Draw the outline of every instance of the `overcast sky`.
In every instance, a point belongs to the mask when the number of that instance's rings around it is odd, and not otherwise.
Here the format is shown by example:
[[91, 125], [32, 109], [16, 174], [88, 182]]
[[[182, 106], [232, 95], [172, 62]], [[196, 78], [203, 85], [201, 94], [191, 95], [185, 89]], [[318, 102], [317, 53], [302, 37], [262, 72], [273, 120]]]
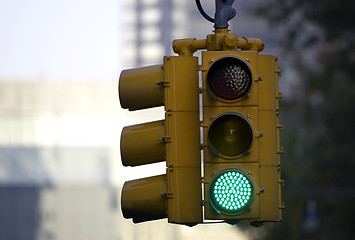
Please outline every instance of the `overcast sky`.
[[0, 0], [0, 81], [15, 80], [112, 80], [117, 80], [121, 63], [119, 55], [120, 44], [120, 4], [120, 0]]

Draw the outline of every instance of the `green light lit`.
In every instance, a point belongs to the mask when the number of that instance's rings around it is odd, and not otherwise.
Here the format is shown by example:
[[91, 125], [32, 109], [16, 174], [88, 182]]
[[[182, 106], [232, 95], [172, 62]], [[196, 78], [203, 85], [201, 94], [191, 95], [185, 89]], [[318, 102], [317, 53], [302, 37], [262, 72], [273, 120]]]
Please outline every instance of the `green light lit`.
[[212, 181], [210, 185], [210, 201], [212, 205], [217, 212], [231, 215], [240, 213], [248, 209], [251, 204], [253, 200], [254, 191], [254, 187], [252, 182], [248, 175], [247, 175], [242, 171], [238, 169], [226, 169], [215, 176]]

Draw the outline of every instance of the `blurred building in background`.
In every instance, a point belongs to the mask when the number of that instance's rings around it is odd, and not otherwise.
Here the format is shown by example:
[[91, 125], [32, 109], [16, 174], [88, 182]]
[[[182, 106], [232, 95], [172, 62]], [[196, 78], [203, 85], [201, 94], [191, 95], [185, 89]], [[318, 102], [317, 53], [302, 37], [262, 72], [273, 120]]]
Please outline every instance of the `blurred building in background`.
[[119, 124], [112, 124], [118, 117], [117, 101], [114, 92], [115, 84], [109, 83], [75, 83], [69, 82], [14, 81], [0, 83], [0, 133], [0, 209], [0, 239], [119, 239], [120, 226], [120, 211], [118, 199], [119, 189], [113, 178], [118, 174], [115, 165], [118, 158], [116, 151], [119, 140]]
[[[166, 220], [134, 225], [128, 220], [123, 220], [120, 208], [120, 188], [124, 180], [133, 179], [135, 170], [122, 169], [119, 153], [120, 132], [123, 126], [137, 122], [156, 120], [163, 116], [163, 111], [158, 109], [128, 114], [120, 108], [117, 93], [117, 79], [96, 79], [99, 81], [79, 82], [68, 79], [53, 81], [49, 79], [0, 79], [0, 239], [8, 240], [37, 239], [45, 240], [84, 239], [130, 239], [134, 240], [155, 239], [213, 239], [217, 238], [234, 239], [238, 236], [243, 236], [235, 227], [223, 225], [213, 225], [190, 228], [166, 224]], [[124, 68], [156, 64], [161, 64], [163, 55], [173, 55], [171, 44], [173, 39], [184, 38], [204, 38], [213, 31], [213, 24], [205, 20], [198, 11], [194, 0], [126, 0], [121, 2], [122, 13], [117, 24], [123, 26], [118, 35], [123, 41], [119, 53], [123, 61]], [[239, 36], [262, 37], [266, 43], [265, 54], [277, 55], [277, 35], [266, 26], [262, 19], [256, 18], [253, 14], [254, 9], [260, 1], [254, 0], [240, 0], [235, 3], [237, 15], [230, 23], [231, 30]], [[214, 0], [201, 1], [205, 10], [209, 15], [214, 16]], [[164, 172], [164, 164], [159, 167]]]

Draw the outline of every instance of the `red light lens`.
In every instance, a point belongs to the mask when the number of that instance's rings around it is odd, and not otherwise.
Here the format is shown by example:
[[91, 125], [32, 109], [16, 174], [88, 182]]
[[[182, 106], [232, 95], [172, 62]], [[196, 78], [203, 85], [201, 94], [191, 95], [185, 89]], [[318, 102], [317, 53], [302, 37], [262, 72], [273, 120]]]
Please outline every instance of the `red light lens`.
[[251, 72], [249, 68], [245, 62], [235, 57], [226, 57], [218, 60], [211, 66], [207, 74], [207, 82], [209, 91], [214, 97], [221, 98], [227, 100], [237, 100], [247, 95], [251, 87], [252, 83], [252, 76]]

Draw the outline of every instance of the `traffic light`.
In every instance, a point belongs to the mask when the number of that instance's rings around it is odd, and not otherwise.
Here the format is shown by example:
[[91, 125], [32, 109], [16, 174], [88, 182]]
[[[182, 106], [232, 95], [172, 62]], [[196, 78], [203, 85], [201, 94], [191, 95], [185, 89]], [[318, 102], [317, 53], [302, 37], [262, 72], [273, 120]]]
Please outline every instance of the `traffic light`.
[[[164, 57], [163, 65], [126, 70], [121, 73], [119, 87], [121, 106], [130, 110], [136, 110], [159, 106], [164, 106], [165, 112], [164, 120], [124, 127], [121, 137], [121, 158], [124, 166], [138, 166], [166, 160], [166, 174], [126, 182], [122, 190], [121, 205], [124, 218], [132, 218], [134, 223], [166, 218], [171, 223], [183, 224], [192, 226], [207, 220], [221, 220], [233, 224], [247, 220], [257, 227], [266, 221], [281, 221], [281, 211], [284, 206], [281, 199], [280, 157], [281, 151], [279, 134], [282, 128], [279, 122], [279, 104], [278, 77], [280, 73], [275, 56], [258, 54], [264, 49], [264, 41], [259, 38], [239, 38], [227, 29], [229, 20], [235, 16], [235, 11], [232, 6], [234, 0], [216, 0], [216, 13], [214, 19], [205, 14], [199, 0], [196, 2], [201, 13], [206, 19], [215, 23], [215, 31], [204, 39], [198, 40], [194, 38], [173, 40], [173, 51], [180, 56]], [[193, 55], [198, 50], [206, 50], [202, 53], [201, 66]], [[201, 177], [201, 165], [203, 169], [203, 177]]]
[[198, 66], [197, 57], [189, 56], [173, 56], [164, 58], [163, 65], [131, 69], [122, 71], [119, 82], [119, 93], [121, 106], [130, 110], [136, 110], [159, 106], [164, 106], [166, 119], [158, 121], [130, 126], [123, 128], [121, 136], [121, 158], [124, 166], [138, 166], [166, 160], [166, 174], [126, 182], [123, 187], [121, 197], [121, 208], [125, 218], [132, 218], [135, 223], [165, 218], [171, 223], [183, 224], [191, 226], [202, 222], [202, 208], [200, 134]]
[[259, 51], [242, 51], [208, 51], [202, 52], [202, 70], [203, 124], [204, 198], [205, 219], [222, 220], [233, 224], [242, 221], [251, 221], [255, 226], [267, 221], [281, 221], [281, 197], [280, 162], [279, 131], [281, 127], [278, 121], [278, 98], [282, 97], [278, 90], [278, 79], [279, 71], [277, 67], [277, 58], [273, 56], [259, 55]]

